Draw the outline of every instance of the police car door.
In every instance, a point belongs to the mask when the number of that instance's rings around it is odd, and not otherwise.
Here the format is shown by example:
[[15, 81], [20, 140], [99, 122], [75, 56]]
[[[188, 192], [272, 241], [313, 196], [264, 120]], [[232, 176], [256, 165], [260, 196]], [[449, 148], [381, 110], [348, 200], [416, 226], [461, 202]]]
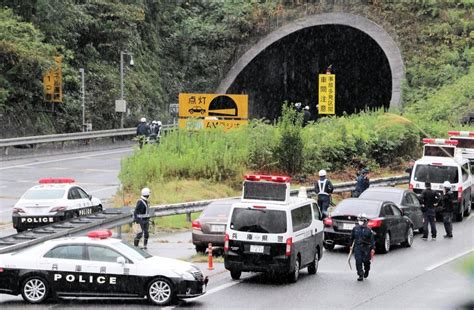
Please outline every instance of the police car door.
[[63, 244], [55, 247], [50, 250], [39, 261], [40, 269], [45, 271], [47, 275], [48, 281], [51, 285], [53, 290], [54, 291], [60, 294], [64, 294], [84, 292], [88, 292], [89, 286], [84, 281], [83, 269], [86, 262], [85, 257], [85, 246], [81, 244]]
[[92, 214], [92, 202], [87, 193], [83, 190], [81, 188], [77, 188], [77, 190], [81, 197], [81, 209], [79, 212], [79, 216], [88, 215]]
[[[68, 198], [68, 199], [70, 203], [69, 211], [68, 212], [69, 214], [67, 215], [72, 215], [72, 212], [76, 213], [78, 209], [80, 209], [83, 202], [80, 194], [76, 187], [72, 187], [69, 189]], [[76, 210], [74, 211], [70, 211], [72, 210]]]
[[[135, 274], [135, 270], [131, 261], [115, 250], [105, 245], [87, 245], [88, 261], [85, 269], [88, 275], [93, 278], [94, 291], [101, 295], [136, 295], [137, 284], [132, 275]], [[124, 257], [126, 262], [124, 265], [116, 261], [118, 257]]]
[[292, 210], [291, 209], [291, 213], [293, 228], [293, 243], [295, 247], [296, 252], [300, 253], [301, 261], [301, 266], [305, 265], [312, 261], [314, 257], [313, 232], [312, 224], [313, 222], [313, 216], [310, 203], [306, 205], [300, 206]]

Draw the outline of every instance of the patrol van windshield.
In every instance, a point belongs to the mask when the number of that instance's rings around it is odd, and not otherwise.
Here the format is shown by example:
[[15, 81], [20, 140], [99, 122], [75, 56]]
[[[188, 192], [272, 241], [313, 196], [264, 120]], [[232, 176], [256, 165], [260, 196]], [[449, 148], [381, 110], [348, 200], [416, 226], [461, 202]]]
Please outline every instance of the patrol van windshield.
[[428, 165], [418, 164], [415, 171], [414, 176], [414, 180], [418, 182], [441, 183], [448, 181], [454, 184], [459, 182], [458, 166], [454, 166]]
[[278, 210], [271, 210], [264, 208], [235, 208], [230, 223], [230, 228], [237, 231], [263, 233], [273, 233], [277, 234], [286, 232], [287, 228], [286, 212]]

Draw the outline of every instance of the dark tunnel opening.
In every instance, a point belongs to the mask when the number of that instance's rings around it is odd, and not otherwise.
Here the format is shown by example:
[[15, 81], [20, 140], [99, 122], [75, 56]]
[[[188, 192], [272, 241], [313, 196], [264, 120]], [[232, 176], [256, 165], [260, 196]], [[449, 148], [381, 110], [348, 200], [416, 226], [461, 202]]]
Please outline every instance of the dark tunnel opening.
[[241, 94], [249, 94], [249, 117], [275, 119], [280, 116], [283, 102], [302, 102], [302, 106], [309, 105], [313, 119], [319, 118], [316, 107], [318, 100], [318, 74], [324, 73], [326, 68], [331, 64], [336, 75], [336, 115], [356, 113], [367, 108], [372, 109], [383, 107], [389, 109], [392, 90], [392, 79], [389, 63], [382, 49], [370, 36], [355, 28], [341, 25], [323, 25], [303, 29], [293, 33], [270, 45], [249, 63], [239, 74], [226, 93]]

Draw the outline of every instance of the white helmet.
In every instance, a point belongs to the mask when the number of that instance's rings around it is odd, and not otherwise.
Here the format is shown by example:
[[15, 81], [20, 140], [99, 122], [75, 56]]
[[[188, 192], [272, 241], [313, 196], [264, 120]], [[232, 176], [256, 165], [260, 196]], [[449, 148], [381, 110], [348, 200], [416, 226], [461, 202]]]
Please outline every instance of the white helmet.
[[367, 215], [364, 213], [360, 213], [357, 218], [358, 221], [368, 221]]
[[309, 106], [305, 106], [304, 108], [305, 110], [309, 110], [310, 109]]
[[146, 197], [150, 195], [150, 189], [146, 187], [142, 189], [141, 192], [141, 196], [145, 196]]
[[156, 124], [158, 122], [154, 120], [153, 119], [152, 124]]
[[146, 122], [146, 118], [144, 117], [143, 116], [140, 120], [140, 122], [143, 122], [141, 123]]
[[161, 121], [157, 121], [157, 123], [160, 127], [162, 124], [162, 122]]
[[301, 102], [296, 102], [295, 105], [296, 108], [300, 108], [301, 106]]
[[443, 184], [444, 189], [445, 188], [449, 188], [450, 190], [451, 186], [451, 183], [449, 181], [445, 181]]
[[323, 169], [319, 171], [319, 175], [320, 177], [325, 176], [327, 175], [325, 170]]

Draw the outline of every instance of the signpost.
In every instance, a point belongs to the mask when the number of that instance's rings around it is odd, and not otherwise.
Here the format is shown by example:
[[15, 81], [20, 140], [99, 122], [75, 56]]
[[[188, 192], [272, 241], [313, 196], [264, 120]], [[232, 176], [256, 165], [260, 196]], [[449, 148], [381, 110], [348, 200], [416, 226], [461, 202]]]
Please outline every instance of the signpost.
[[319, 82], [318, 105], [318, 114], [335, 114], [335, 89], [336, 91], [335, 83], [336, 77], [335, 79], [335, 74], [319, 74]]
[[179, 96], [179, 121], [178, 123], [180, 128], [194, 129], [207, 128], [224, 128], [225, 131], [233, 128], [237, 128], [248, 122], [248, 95], [214, 94], [201, 94], [181, 93]]

